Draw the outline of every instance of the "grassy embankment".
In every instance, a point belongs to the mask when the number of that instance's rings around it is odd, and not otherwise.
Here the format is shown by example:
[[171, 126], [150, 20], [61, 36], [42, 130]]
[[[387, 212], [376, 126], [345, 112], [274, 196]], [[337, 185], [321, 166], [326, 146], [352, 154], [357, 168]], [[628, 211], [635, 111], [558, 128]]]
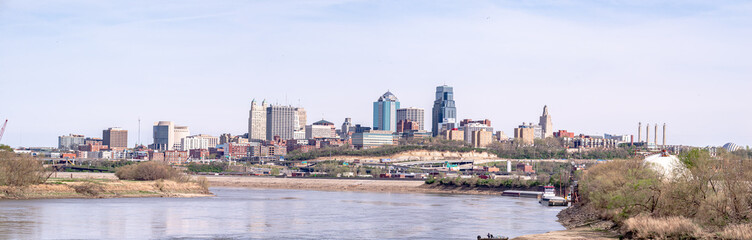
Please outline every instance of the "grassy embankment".
[[0, 199], [27, 199], [50, 198], [101, 198], [124, 197], [177, 197], [204, 196], [210, 194], [208, 190], [208, 183], [205, 178], [193, 179], [169, 166], [154, 162], [149, 162], [121, 167], [116, 174], [120, 180], [110, 179], [78, 179], [52, 178], [52, 173], [43, 168], [41, 161], [26, 155], [20, 155], [6, 151], [0, 151]]
[[742, 151], [731, 153], [721, 152], [716, 156], [711, 156], [708, 151], [694, 150], [680, 156], [684, 170], [678, 170], [670, 177], [661, 175], [638, 160], [618, 160], [596, 166], [588, 170], [582, 177], [580, 184], [581, 203], [560, 213], [560, 221], [567, 227], [597, 225], [601, 228], [620, 233], [624, 238], [643, 239], [752, 239], [752, 159], [748, 152]]

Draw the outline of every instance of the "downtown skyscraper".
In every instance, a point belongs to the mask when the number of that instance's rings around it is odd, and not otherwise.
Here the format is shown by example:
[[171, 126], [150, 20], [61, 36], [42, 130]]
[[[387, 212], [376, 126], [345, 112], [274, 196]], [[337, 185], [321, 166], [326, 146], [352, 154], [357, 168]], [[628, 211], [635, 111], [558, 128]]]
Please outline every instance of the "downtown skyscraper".
[[374, 130], [391, 131], [393, 132], [396, 131], [396, 110], [400, 108], [400, 103], [396, 96], [388, 91], [382, 95], [377, 101], [373, 103], [373, 126]]
[[248, 136], [249, 140], [254, 141], [262, 141], [267, 140], [267, 132], [266, 128], [267, 122], [267, 111], [268, 105], [265, 100], [259, 105], [254, 98], [251, 103], [251, 108], [249, 112], [248, 127]]
[[[305, 125], [306, 119], [306, 114], [305, 110], [299, 107], [276, 105], [272, 105], [266, 108], [266, 140], [273, 140], [275, 136], [279, 136], [283, 140], [296, 139], [305, 138], [305, 130], [300, 128]], [[295, 137], [296, 133], [303, 136]]]
[[444, 85], [436, 87], [436, 92], [435, 99], [432, 111], [432, 135], [436, 136], [442, 131], [442, 126], [447, 125], [452, 125], [451, 128], [456, 122], [456, 111], [455, 102], [453, 98], [453, 87]]

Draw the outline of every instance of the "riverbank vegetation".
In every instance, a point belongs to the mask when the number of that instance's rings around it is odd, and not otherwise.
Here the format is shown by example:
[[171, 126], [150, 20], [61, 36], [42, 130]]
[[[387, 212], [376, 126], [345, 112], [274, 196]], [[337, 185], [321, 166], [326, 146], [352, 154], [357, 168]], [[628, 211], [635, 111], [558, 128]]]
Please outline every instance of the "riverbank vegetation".
[[187, 165], [186, 166], [187, 171], [194, 173], [219, 173], [223, 172], [228, 171], [228, 164], [225, 162], [213, 162], [206, 164], [192, 162]]
[[[477, 175], [470, 177], [464, 177], [458, 176], [454, 177], [438, 176], [432, 176], [424, 182], [430, 186], [453, 187], [476, 188], [486, 188], [502, 190], [513, 189], [536, 190], [543, 186], [550, 185], [563, 188], [567, 188], [570, 184], [570, 179], [572, 176], [572, 165], [569, 163], [546, 162], [536, 163], [537, 172], [519, 176], [501, 175], [491, 176], [493, 175]], [[505, 162], [494, 162], [485, 164], [488, 166], [499, 166], [504, 167]], [[575, 176], [582, 173], [574, 172]]]
[[18, 154], [7, 151], [0, 151], [0, 199], [26, 199], [49, 198], [98, 198], [121, 197], [177, 197], [194, 196], [210, 194], [208, 190], [208, 182], [205, 178], [191, 179], [172, 167], [155, 162], [148, 162], [121, 167], [120, 175], [123, 180], [105, 179], [93, 179], [59, 178], [51, 177], [53, 172], [44, 168], [42, 161], [25, 154]]
[[67, 172], [108, 172], [112, 173], [116, 172], [119, 168], [136, 163], [137, 162], [129, 161], [124, 159], [118, 160], [106, 160], [102, 159], [92, 160], [83, 160], [79, 159], [75, 161], [75, 164], [69, 165], [62, 169], [62, 171]]
[[638, 160], [617, 160], [595, 166], [588, 170], [580, 182], [579, 191], [581, 195], [581, 202], [573, 208], [588, 212], [594, 212], [590, 216], [592, 221], [604, 220], [614, 222], [613, 228], [627, 238], [648, 239], [752, 239], [752, 158], [744, 154], [729, 153], [721, 151], [715, 156], [704, 150], [693, 150], [678, 156], [686, 170], [665, 176], [658, 173]]
[[166, 164], [154, 161], [149, 161], [136, 164], [128, 165], [122, 167], [117, 170], [115, 174], [117, 178], [122, 180], [145, 181], [157, 181], [158, 184], [166, 180], [182, 183], [195, 183], [202, 187], [204, 191], [208, 193], [209, 184], [205, 177], [201, 176], [202, 177], [193, 178], [171, 166]]
[[0, 186], [24, 187], [30, 185], [43, 183], [50, 177], [50, 173], [45, 170], [41, 162], [28, 155], [18, 154], [8, 151], [0, 151]]
[[435, 138], [418, 138], [409, 140], [401, 140], [400, 145], [390, 146], [384, 146], [377, 148], [357, 150], [349, 147], [351, 146], [331, 147], [312, 150], [308, 152], [294, 151], [290, 152], [286, 157], [287, 160], [309, 160], [322, 157], [341, 156], [349, 156], [372, 157], [389, 156], [400, 153], [419, 150], [446, 152], [488, 152], [501, 158], [518, 159], [603, 159], [626, 158], [630, 157], [632, 152], [627, 148], [599, 149], [592, 149], [585, 151], [568, 152], [565, 144], [561, 139], [551, 138], [543, 140], [540, 139], [536, 140], [534, 145], [528, 145], [513, 141], [505, 142], [495, 142], [485, 148], [475, 148], [468, 144], [462, 141], [452, 141]]

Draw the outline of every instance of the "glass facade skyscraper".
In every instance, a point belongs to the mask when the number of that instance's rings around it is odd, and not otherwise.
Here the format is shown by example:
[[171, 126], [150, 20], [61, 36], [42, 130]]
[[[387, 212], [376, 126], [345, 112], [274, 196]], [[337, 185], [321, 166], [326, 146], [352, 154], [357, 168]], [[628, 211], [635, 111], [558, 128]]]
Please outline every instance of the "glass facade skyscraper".
[[437, 136], [441, 130], [441, 126], [447, 124], [456, 124], [456, 111], [455, 102], [453, 98], [453, 87], [445, 85], [436, 87], [436, 96], [433, 107], [432, 112], [432, 132], [433, 136]]
[[390, 92], [388, 91], [380, 97], [377, 101], [373, 103], [373, 130], [393, 131], [392, 132], [396, 131], [396, 110], [400, 108], [400, 103], [398, 99]]

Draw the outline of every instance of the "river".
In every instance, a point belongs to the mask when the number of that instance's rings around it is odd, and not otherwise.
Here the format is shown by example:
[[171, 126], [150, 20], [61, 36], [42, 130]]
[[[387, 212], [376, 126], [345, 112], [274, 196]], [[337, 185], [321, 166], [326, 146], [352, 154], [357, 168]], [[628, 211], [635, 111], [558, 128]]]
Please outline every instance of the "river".
[[564, 229], [556, 220], [556, 214], [563, 208], [543, 207], [535, 199], [474, 195], [374, 193], [231, 188], [211, 188], [216, 197], [202, 198], [136, 198], [88, 199], [0, 200], [0, 239], [244, 239], [417, 239], [474, 239], [478, 235], [494, 234], [512, 237]]

